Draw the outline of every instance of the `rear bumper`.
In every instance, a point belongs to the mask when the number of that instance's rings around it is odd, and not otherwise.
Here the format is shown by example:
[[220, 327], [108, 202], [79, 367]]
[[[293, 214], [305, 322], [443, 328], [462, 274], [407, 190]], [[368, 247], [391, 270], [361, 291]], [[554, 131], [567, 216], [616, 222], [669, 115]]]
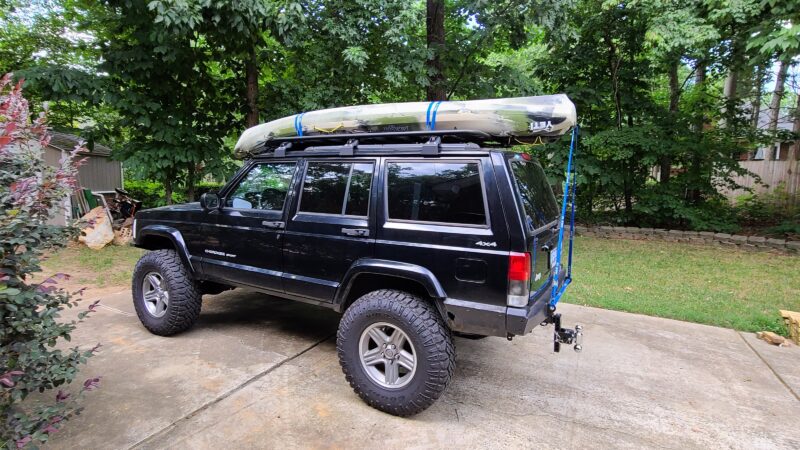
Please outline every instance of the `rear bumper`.
[[534, 327], [542, 323], [547, 318], [548, 310], [547, 295], [542, 295], [537, 299], [529, 303], [526, 307], [521, 308], [493, 305], [482, 303], [446, 298], [444, 305], [449, 325], [452, 330], [463, 333], [487, 336], [496, 336], [505, 337], [509, 335], [524, 335], [530, 333]]

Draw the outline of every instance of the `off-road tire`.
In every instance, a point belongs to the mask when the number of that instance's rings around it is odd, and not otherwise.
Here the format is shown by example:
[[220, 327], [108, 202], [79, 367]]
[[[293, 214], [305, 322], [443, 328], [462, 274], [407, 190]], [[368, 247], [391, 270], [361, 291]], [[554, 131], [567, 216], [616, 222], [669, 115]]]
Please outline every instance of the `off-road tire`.
[[[171, 336], [191, 328], [198, 319], [201, 308], [201, 295], [196, 282], [176, 251], [168, 249], [162, 249], [148, 252], [140, 258], [136, 265], [133, 273], [132, 288], [134, 306], [138, 317], [143, 325], [154, 334], [162, 336]], [[143, 298], [143, 285], [144, 277], [150, 272], [156, 272], [161, 275], [169, 294], [169, 302], [165, 314], [160, 317], [155, 317], [148, 312]]]
[[[337, 335], [337, 350], [341, 366], [347, 380], [355, 392], [370, 406], [396, 416], [411, 416], [428, 408], [440, 397], [451, 380], [455, 367], [455, 351], [451, 334], [434, 305], [418, 297], [402, 291], [384, 289], [370, 292], [356, 300], [346, 311], [341, 320]], [[371, 325], [380, 322], [385, 322], [402, 329], [412, 343], [417, 354], [417, 366], [411, 381], [401, 388], [391, 389], [383, 387], [373, 381], [364, 370], [360, 359], [359, 341], [364, 330]]]

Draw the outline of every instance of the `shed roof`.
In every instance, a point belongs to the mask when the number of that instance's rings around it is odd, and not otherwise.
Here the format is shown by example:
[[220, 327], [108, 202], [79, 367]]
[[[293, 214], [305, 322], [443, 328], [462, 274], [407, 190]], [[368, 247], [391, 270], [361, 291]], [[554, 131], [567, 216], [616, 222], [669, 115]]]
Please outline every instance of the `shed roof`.
[[[50, 131], [51, 138], [49, 146], [59, 149], [59, 150], [70, 151], [75, 148], [82, 139], [78, 136], [70, 134], [54, 131]], [[81, 152], [82, 154], [98, 156], [111, 156], [111, 148], [95, 142], [92, 147], [88, 152]]]

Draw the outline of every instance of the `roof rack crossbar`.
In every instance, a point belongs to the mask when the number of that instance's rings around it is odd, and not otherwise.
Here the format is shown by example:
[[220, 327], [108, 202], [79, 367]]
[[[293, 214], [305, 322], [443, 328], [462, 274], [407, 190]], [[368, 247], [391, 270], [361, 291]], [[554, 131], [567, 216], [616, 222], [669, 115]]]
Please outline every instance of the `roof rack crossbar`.
[[322, 134], [306, 136], [298, 136], [270, 138], [263, 142], [262, 153], [282, 148], [286, 150], [291, 147], [284, 147], [285, 144], [292, 144], [292, 149], [301, 150], [307, 147], [323, 145], [334, 145], [338, 144], [348, 146], [348, 142], [356, 139], [356, 147], [360, 143], [423, 143], [434, 145], [437, 139], [440, 144], [444, 139], [450, 142], [483, 142], [496, 140], [496, 138], [485, 132], [477, 130], [422, 130], [420, 131], [385, 132], [342, 133], [334, 134]]

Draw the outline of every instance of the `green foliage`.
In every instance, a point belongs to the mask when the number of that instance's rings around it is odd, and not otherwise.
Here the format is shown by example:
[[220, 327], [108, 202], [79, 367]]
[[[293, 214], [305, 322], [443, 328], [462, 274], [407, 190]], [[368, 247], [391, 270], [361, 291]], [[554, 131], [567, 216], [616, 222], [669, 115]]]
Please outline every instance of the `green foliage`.
[[[55, 274], [42, 281], [32, 281], [30, 277], [41, 271], [40, 260], [43, 253], [62, 246], [70, 236], [74, 236], [76, 229], [53, 226], [47, 223], [60, 206], [63, 199], [74, 188], [76, 171], [72, 159], [78, 149], [62, 160], [59, 167], [48, 166], [44, 160], [44, 147], [49, 140], [43, 115], [31, 122], [27, 103], [21, 94], [21, 83], [12, 88], [10, 74], [0, 80], [0, 447], [18, 448], [46, 441], [51, 433], [57, 431], [64, 421], [80, 410], [75, 399], [60, 389], [51, 402], [41, 398], [35, 403], [26, 400], [32, 393], [43, 393], [69, 384], [77, 375], [78, 369], [97, 349], [64, 348], [64, 341], [68, 341], [77, 321], [60, 321], [59, 317], [64, 308], [76, 306], [79, 293], [70, 293], [58, 287], [59, 281], [69, 277], [65, 274]], [[97, 386], [100, 378], [93, 378], [86, 381], [80, 390], [80, 394]], [[78, 316], [81, 321], [97, 304], [92, 304], [87, 311], [80, 312]]]
[[[166, 205], [165, 196], [165, 188], [163, 184], [157, 181], [139, 180], [125, 180], [124, 185], [124, 189], [135, 199], [142, 201], [144, 208], [152, 208]], [[210, 182], [201, 182], [196, 184], [195, 189], [197, 199], [204, 193], [214, 191], [218, 191], [223, 185], [222, 183]], [[182, 203], [188, 201], [180, 191], [173, 194], [173, 201], [176, 203]]]
[[800, 203], [796, 196], [789, 194], [784, 183], [780, 183], [774, 190], [761, 194], [748, 194], [738, 197], [736, 203], [736, 208], [739, 220], [742, 225], [749, 227], [767, 227], [767, 234], [782, 237], [792, 238], [800, 235]]

